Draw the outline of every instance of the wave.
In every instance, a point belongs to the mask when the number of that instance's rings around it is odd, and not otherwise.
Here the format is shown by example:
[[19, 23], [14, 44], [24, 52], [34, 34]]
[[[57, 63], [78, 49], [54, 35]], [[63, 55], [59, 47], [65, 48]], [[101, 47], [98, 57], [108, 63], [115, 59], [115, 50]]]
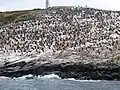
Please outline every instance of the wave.
[[61, 79], [59, 76], [53, 73], [53, 74], [46, 75], [42, 76], [41, 75], [35, 76], [31, 74], [22, 76], [23, 77], [15, 78], [13, 79], [33, 79], [37, 78], [44, 79]]
[[0, 79], [11, 79], [9, 77], [1, 76], [0, 75]]
[[[31, 74], [22, 76], [23, 77], [15, 78], [12, 79], [20, 79], [24, 80], [29, 79], [33, 79], [37, 78], [44, 79], [59, 79], [67, 81], [73, 81], [86, 82], [100, 82], [102, 80], [77, 80], [74, 78], [60, 79], [62, 78], [57, 75], [53, 73], [52, 74], [41, 76], [42, 75], [35, 76]], [[0, 77], [0, 79], [8, 79], [10, 77], [2, 77], [4, 76]]]
[[39, 78], [46, 79], [60, 79], [62, 78], [57, 75], [53, 73], [54, 74], [45, 75]]
[[77, 80], [73, 78], [67, 78], [69, 79], [65, 79], [63, 80], [73, 81], [86, 82], [99, 82], [103, 80]]
[[25, 75], [21, 77], [17, 78], [13, 78], [16, 79], [31, 79], [36, 78], [31, 74], [27, 75]]

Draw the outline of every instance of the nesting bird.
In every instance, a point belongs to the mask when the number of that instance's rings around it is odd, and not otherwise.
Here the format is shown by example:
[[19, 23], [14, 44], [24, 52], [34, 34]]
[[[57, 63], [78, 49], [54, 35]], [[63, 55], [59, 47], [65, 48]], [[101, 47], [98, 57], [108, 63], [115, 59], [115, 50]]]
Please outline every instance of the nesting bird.
[[13, 23], [6, 26], [1, 27], [0, 32], [0, 52], [11, 52], [9, 51], [24, 53], [32, 52], [34, 51], [40, 53], [45, 52], [46, 49], [51, 49], [55, 54], [55, 52], [60, 50], [62, 51], [71, 48], [77, 49], [75, 48], [78, 47], [83, 50], [88, 51], [96, 51], [99, 55], [103, 51], [103, 47], [107, 49], [108, 51], [112, 52], [112, 49], [109, 47], [113, 47], [119, 44], [120, 34], [120, 28], [118, 25], [120, 22], [119, 18], [120, 14], [117, 12], [108, 11], [104, 10], [92, 9], [94, 8], [75, 7], [77, 8], [62, 9], [64, 8], [59, 9], [52, 13], [48, 13], [47, 15], [42, 15], [34, 20], [22, 21], [17, 23]]

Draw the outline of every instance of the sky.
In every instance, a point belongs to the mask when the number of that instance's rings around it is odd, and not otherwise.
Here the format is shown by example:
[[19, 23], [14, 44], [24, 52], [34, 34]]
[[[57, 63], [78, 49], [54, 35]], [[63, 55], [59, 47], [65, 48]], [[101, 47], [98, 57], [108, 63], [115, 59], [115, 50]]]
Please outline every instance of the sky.
[[[111, 10], [116, 10], [120, 11], [120, 0], [50, 0], [50, 6], [84, 6], [82, 7], [86, 6], [100, 9]], [[9, 11], [20, 10], [24, 10], [38, 8], [45, 8], [45, 0], [0, 0], [0, 11]]]

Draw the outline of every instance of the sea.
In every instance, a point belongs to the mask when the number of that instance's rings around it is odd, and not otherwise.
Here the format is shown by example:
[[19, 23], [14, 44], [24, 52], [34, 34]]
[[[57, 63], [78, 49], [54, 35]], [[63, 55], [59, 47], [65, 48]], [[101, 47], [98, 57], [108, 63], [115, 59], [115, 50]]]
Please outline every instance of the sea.
[[120, 90], [120, 81], [109, 81], [93, 80], [75, 80], [74, 78], [62, 79], [58, 76], [54, 74], [49, 74], [51, 75], [48, 75], [36, 77], [33, 78], [32, 75], [25, 76], [18, 78], [12, 78], [4, 77], [0, 77], [0, 90]]

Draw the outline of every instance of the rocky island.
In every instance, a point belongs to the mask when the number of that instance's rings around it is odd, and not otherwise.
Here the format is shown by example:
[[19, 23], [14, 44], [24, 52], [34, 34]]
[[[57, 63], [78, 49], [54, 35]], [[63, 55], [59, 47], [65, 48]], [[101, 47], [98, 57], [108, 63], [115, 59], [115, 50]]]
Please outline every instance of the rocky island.
[[[43, 10], [39, 10], [27, 11], [27, 15], [24, 11], [17, 12], [13, 15], [10, 14], [14, 12], [6, 12], [0, 13], [0, 76], [5, 76], [13, 78], [14, 77], [20, 77], [24, 75], [33, 74], [34, 76], [47, 74], [54, 73], [58, 75], [62, 78], [72, 78], [84, 80], [120, 80], [120, 11], [115, 11], [103, 10], [85, 7], [53, 7]], [[7, 15], [3, 16], [4, 14], [8, 14]], [[6, 20], [5, 16], [7, 17]]]

